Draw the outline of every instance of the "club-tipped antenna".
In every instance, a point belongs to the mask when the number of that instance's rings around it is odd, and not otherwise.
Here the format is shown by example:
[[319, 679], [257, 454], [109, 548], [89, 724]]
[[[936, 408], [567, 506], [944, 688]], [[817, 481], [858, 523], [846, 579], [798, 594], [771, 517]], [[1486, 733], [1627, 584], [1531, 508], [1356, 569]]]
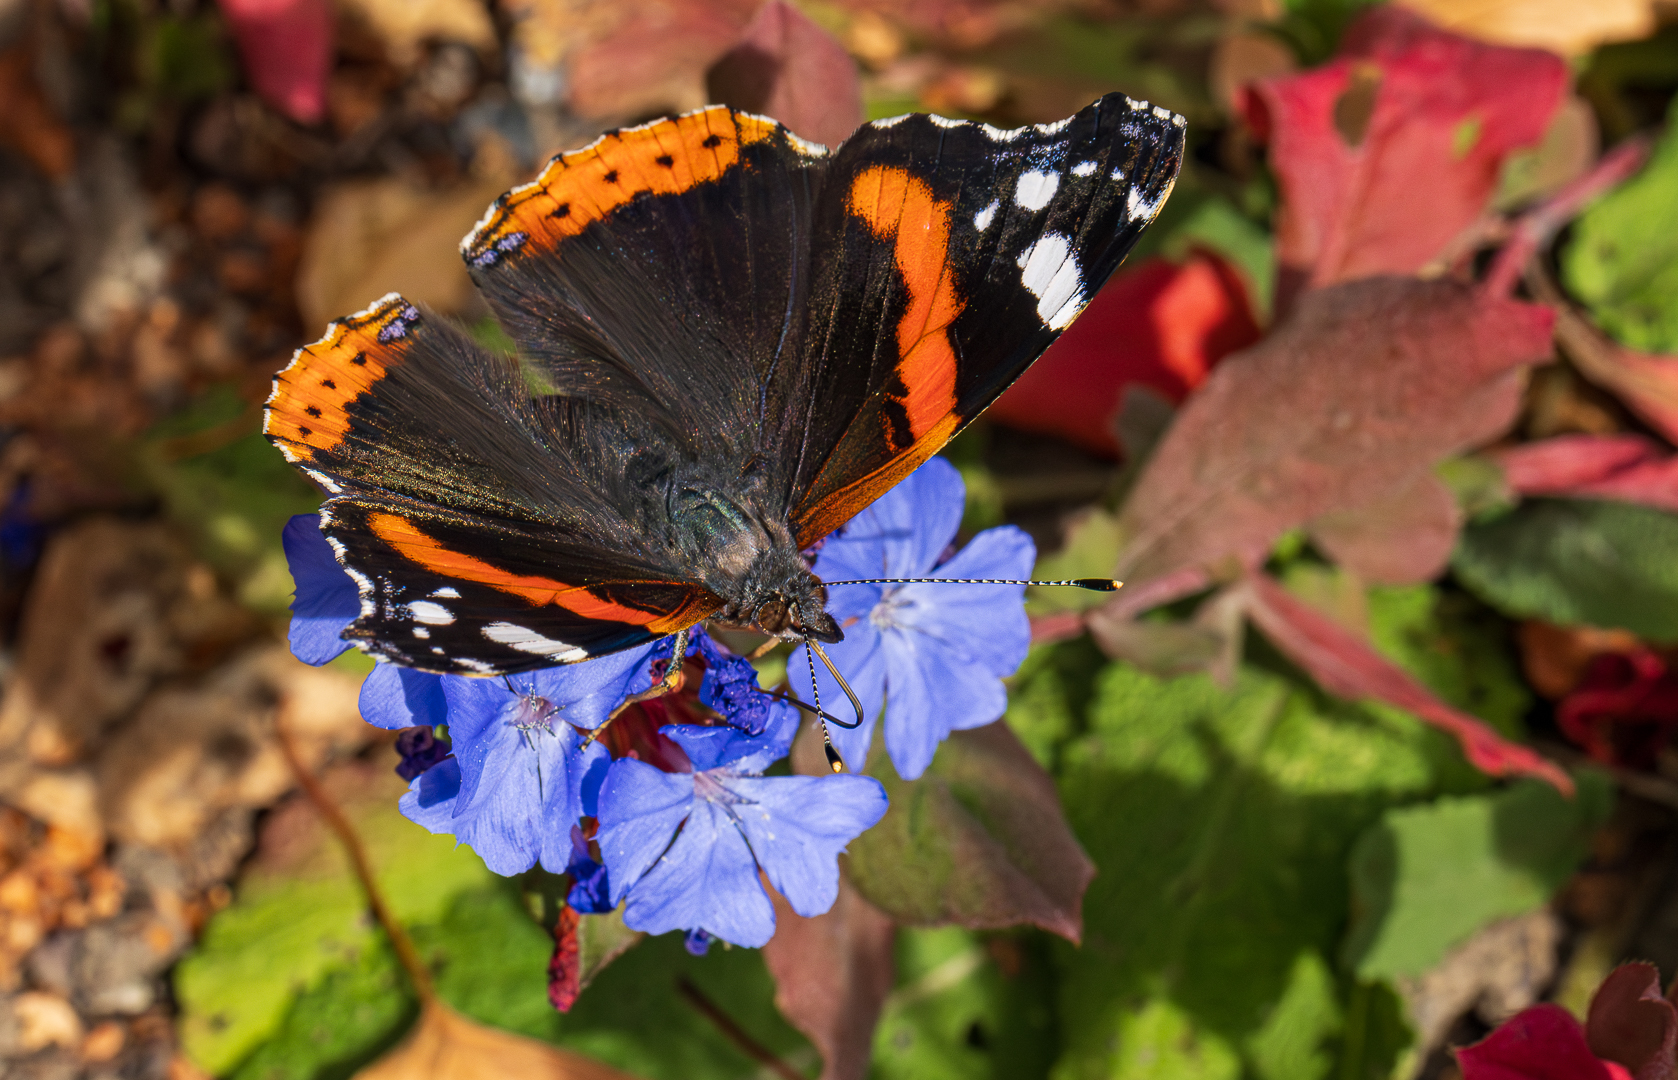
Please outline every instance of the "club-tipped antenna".
[[1113, 592], [1122, 587], [1124, 582], [1109, 578], [1084, 578], [1057, 580], [966, 579], [941, 578], [893, 578], [840, 580], [822, 582], [826, 586], [861, 584], [898, 584], [921, 583], [1039, 586], [1065, 586], [1100, 592]]
[[[859, 700], [820, 645], [813, 638], [806, 636], [804, 641], [814, 703], [814, 708], [795, 701], [799, 706], [811, 711], [816, 715], [821, 726], [825, 755], [831, 770], [836, 773], [845, 771], [843, 760], [832, 743], [828, 724], [848, 729], [860, 727], [864, 719], [864, 712]], [[850, 724], [841, 721], [821, 709], [818, 684], [816, 680], [815, 659], [818, 655], [847, 696], [856, 712], [856, 720]]]

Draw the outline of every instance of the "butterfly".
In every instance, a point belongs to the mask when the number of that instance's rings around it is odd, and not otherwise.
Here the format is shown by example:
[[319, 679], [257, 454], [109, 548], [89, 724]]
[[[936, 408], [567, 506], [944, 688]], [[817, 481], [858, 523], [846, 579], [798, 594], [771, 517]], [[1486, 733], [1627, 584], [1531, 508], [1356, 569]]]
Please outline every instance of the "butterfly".
[[506, 357], [394, 293], [330, 327], [276, 376], [263, 430], [283, 455], [327, 491], [320, 527], [360, 593], [361, 612], [343, 635], [374, 656], [430, 672], [492, 675], [584, 661], [712, 621], [788, 640], [838, 641], [843, 635], [803, 554], [938, 451], [1049, 346], [1115, 270], [1171, 192], [1184, 150], [1183, 118], [1114, 93], [1060, 122], [1012, 129], [918, 114], [868, 122], [834, 151], [805, 141], [774, 121], [719, 106], [607, 133], [589, 147], [555, 157], [535, 180], [500, 197], [461, 246], [472, 277], [518, 354]]

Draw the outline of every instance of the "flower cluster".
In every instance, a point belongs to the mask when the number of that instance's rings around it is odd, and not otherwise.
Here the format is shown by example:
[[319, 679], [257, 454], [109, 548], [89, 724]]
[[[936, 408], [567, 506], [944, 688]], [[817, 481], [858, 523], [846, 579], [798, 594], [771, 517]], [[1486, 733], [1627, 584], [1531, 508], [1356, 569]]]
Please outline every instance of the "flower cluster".
[[[825, 913], [838, 895], [837, 853], [885, 814], [887, 796], [879, 782], [865, 775], [767, 775], [788, 754], [800, 720], [795, 706], [760, 689], [755, 667], [695, 627], [685, 657], [672, 657], [675, 637], [571, 665], [494, 678], [439, 675], [380, 661], [364, 683], [359, 704], [367, 722], [398, 731], [399, 774], [410, 781], [401, 812], [427, 829], [467, 843], [497, 874], [514, 875], [536, 866], [570, 876], [569, 906], [588, 914], [622, 907], [626, 925], [649, 933], [686, 930], [689, 950], [701, 953], [713, 937], [746, 947], [767, 943], [776, 923], [764, 879], [802, 916]], [[886, 739], [900, 774], [917, 777], [949, 731], [994, 721], [1006, 704], [1000, 679], [1022, 660], [1028, 635], [1018, 587], [837, 586], [831, 607], [847, 635], [830, 653], [861, 692], [870, 719], [856, 731], [833, 730], [848, 764], [861, 770], [877, 712], [886, 706]], [[1015, 529], [989, 529], [953, 558], [943, 559], [959, 525], [964, 493], [955, 469], [935, 459], [827, 541], [814, 567], [825, 578], [901, 576], [1022, 577], [1032, 562], [1031, 542]], [[357, 590], [309, 514], [291, 520], [282, 539], [297, 587], [290, 633], [292, 651], [308, 663], [325, 664], [349, 647], [340, 635], [360, 610]], [[636, 705], [602, 734], [601, 729], [629, 698], [657, 683], [670, 663], [682, 663], [690, 675], [684, 693]], [[817, 678], [825, 708], [843, 697], [824, 671]]]

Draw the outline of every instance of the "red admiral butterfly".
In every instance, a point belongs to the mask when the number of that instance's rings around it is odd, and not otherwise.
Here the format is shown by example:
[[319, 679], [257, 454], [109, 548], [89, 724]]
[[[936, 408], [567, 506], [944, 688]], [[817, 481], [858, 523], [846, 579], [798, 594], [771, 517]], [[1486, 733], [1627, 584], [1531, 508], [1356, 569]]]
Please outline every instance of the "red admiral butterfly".
[[1169, 194], [1182, 158], [1184, 120], [1164, 109], [1111, 94], [1062, 122], [1010, 130], [919, 114], [871, 122], [831, 153], [769, 120], [719, 107], [606, 134], [590, 147], [556, 157], [534, 182], [503, 195], [461, 246], [475, 281], [520, 351], [518, 362], [498, 356], [394, 294], [336, 324], [275, 378], [264, 431], [285, 456], [328, 490], [321, 528], [361, 591], [362, 613], [344, 633], [368, 652], [419, 669], [466, 674], [507, 673], [587, 659], [712, 620], [789, 639], [841, 637], [802, 553], [914, 470], [996, 398], [1066, 327], [1117, 267]]

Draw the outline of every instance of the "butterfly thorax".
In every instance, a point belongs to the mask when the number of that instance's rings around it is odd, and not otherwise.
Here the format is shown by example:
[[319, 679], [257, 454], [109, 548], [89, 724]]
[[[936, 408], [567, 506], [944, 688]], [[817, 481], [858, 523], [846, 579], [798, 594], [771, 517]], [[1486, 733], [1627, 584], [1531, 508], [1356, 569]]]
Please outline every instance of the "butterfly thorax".
[[764, 488], [758, 484], [725, 484], [706, 482], [712, 478], [685, 471], [674, 478], [669, 491], [669, 516], [680, 555], [709, 589], [728, 603], [711, 618], [715, 622], [795, 641], [807, 635], [829, 643], [841, 640], [843, 635], [825, 608], [825, 589], [809, 569], [785, 521], [765, 506]]

